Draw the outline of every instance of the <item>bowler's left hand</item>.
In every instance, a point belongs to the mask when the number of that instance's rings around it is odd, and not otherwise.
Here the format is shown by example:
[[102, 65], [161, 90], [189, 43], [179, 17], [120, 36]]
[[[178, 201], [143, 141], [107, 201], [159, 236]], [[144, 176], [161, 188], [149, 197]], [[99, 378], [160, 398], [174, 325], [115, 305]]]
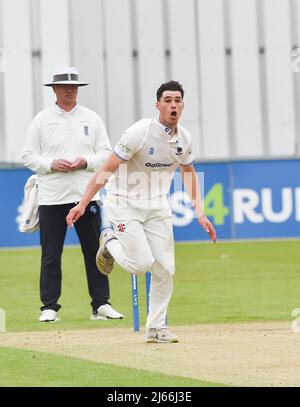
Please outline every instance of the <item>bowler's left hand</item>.
[[206, 232], [209, 233], [210, 238], [215, 244], [216, 242], [217, 237], [215, 229], [213, 225], [206, 216], [204, 213], [198, 220], [199, 223]]

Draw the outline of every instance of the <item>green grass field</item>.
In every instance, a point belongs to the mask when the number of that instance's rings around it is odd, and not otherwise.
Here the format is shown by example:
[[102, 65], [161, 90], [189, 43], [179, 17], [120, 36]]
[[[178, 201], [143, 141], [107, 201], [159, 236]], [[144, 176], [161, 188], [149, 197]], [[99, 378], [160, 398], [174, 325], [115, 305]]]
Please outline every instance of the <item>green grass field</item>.
[[180, 377], [161, 374], [107, 364], [66, 357], [57, 356], [49, 353], [38, 352], [0, 347], [0, 387], [66, 387], [130, 387], [134, 385], [134, 387], [186, 387], [206, 387], [217, 386], [216, 384]]
[[[183, 325], [204, 323], [291, 320], [291, 311], [300, 306], [299, 286], [300, 268], [299, 240], [287, 240], [285, 241], [266, 241], [208, 244], [176, 244], [176, 258], [177, 268], [174, 283], [174, 292], [168, 315], [170, 325]], [[0, 250], [0, 307], [6, 311], [7, 332], [22, 331], [36, 331], [72, 329], [91, 329], [99, 327], [99, 321], [89, 321], [90, 307], [82, 256], [79, 248], [65, 248], [63, 259], [63, 287], [61, 300], [62, 308], [60, 312], [61, 323], [57, 324], [41, 324], [37, 321], [40, 306], [38, 289], [39, 277], [40, 249], [8, 250]], [[32, 358], [33, 352], [0, 348], [0, 386], [58, 385], [51, 373], [51, 366], [65, 367], [65, 379], [59, 382], [61, 386], [76, 385], [91, 386], [96, 385], [92, 374], [83, 375], [86, 379], [84, 383], [78, 378], [71, 376], [72, 365], [81, 364], [80, 369], [93, 372], [98, 369], [106, 372], [107, 381], [104, 385], [112, 385], [116, 382], [124, 386], [134, 382], [136, 376], [141, 380], [136, 383], [143, 383], [150, 386], [160, 382], [154, 374], [124, 368], [122, 384], [117, 377], [116, 367], [97, 363], [61, 357], [34, 352], [36, 358], [47, 358], [49, 365], [49, 382], [36, 365], [33, 376], [28, 375], [27, 368], [22, 369]], [[131, 327], [132, 321], [130, 275], [116, 267], [110, 279], [112, 305], [127, 316], [123, 321], [103, 321], [104, 327]], [[171, 386], [193, 386], [210, 385], [196, 380], [166, 376], [163, 381]], [[141, 325], [145, 323], [145, 290], [144, 279], [141, 275], [139, 279], [140, 313]], [[131, 374], [133, 379], [128, 380]]]

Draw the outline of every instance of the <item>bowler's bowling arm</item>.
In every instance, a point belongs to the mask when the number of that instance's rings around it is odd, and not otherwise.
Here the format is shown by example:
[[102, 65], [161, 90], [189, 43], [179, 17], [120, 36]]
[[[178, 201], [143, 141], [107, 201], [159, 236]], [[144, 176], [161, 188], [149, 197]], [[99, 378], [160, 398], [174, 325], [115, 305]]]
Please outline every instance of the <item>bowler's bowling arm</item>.
[[86, 207], [91, 200], [99, 190], [103, 188], [107, 182], [110, 176], [118, 169], [120, 164], [125, 162], [113, 153], [111, 153], [107, 160], [97, 171], [92, 177], [89, 182], [82, 198], [79, 203], [85, 207]]
[[90, 180], [82, 197], [79, 203], [69, 211], [66, 220], [69, 227], [72, 227], [74, 222], [75, 222], [82, 216], [85, 211], [86, 207], [98, 191], [102, 189], [107, 182], [109, 178], [119, 167], [121, 163], [125, 162], [113, 153], [108, 157], [108, 158], [104, 164], [100, 167]]

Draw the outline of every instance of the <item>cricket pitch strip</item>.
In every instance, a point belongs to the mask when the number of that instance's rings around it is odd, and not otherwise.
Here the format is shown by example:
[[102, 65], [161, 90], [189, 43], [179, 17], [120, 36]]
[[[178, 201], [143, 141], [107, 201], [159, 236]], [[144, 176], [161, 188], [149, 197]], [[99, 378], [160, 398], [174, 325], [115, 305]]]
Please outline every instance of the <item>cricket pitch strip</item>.
[[103, 328], [88, 330], [6, 333], [0, 333], [0, 346], [38, 351], [127, 367], [202, 380], [234, 386], [300, 386], [300, 349], [299, 345], [300, 333], [292, 333], [290, 322], [266, 322], [262, 323], [206, 324], [187, 326], [177, 326], [171, 327], [179, 337], [180, 342], [171, 344], [146, 344], [143, 339], [144, 331], [135, 333], [129, 328]]

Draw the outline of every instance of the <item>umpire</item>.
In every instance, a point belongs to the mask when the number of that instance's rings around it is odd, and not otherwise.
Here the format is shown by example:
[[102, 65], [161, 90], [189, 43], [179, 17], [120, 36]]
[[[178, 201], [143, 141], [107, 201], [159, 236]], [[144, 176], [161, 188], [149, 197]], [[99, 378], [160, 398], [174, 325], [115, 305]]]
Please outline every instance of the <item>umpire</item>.
[[[62, 279], [61, 260], [67, 228], [66, 217], [70, 209], [80, 200], [87, 185], [92, 175], [106, 159], [111, 152], [111, 147], [103, 121], [96, 113], [76, 103], [78, 91], [78, 87], [88, 85], [88, 83], [80, 82], [77, 69], [73, 67], [62, 67], [55, 70], [52, 82], [43, 84], [52, 88], [56, 96], [56, 103], [36, 115], [29, 127], [25, 142], [22, 156], [24, 165], [38, 174], [39, 198], [40, 241], [42, 252], [40, 282], [41, 314], [39, 318], [39, 322], [59, 321], [58, 312], [61, 306], [58, 302], [61, 294], [61, 283]], [[100, 273], [96, 266], [95, 259], [98, 248], [101, 222], [99, 205], [96, 203], [100, 196], [96, 195], [86, 209], [84, 216], [75, 224], [76, 232], [79, 238], [84, 258], [89, 292], [91, 298], [92, 314], [91, 319], [120, 319], [124, 316], [112, 308], [109, 302], [109, 285], [108, 278]]]

